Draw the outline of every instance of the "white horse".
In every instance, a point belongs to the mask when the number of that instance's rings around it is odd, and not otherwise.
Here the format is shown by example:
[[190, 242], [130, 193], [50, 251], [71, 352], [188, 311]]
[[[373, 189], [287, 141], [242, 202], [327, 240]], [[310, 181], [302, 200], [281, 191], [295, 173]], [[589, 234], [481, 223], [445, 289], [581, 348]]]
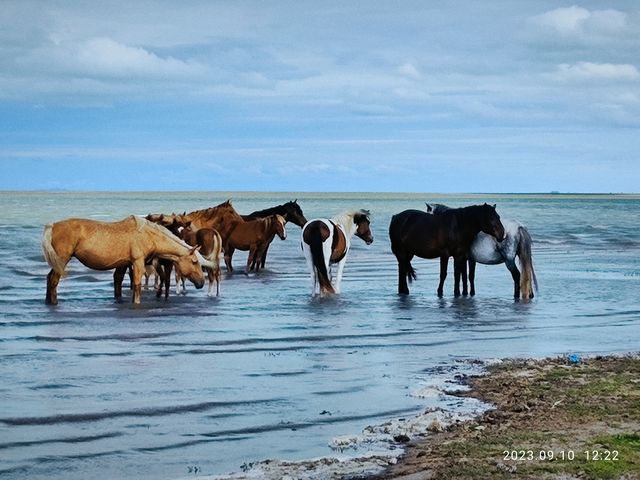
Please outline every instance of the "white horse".
[[[471, 245], [468, 259], [469, 273], [470, 295], [475, 295], [475, 272], [476, 262], [488, 265], [493, 265], [504, 263], [511, 274], [514, 282], [514, 298], [530, 299], [534, 297], [534, 287], [538, 289], [537, 279], [533, 267], [531, 250], [532, 240], [527, 228], [517, 220], [501, 219], [505, 232], [505, 236], [502, 242], [498, 242], [495, 238], [482, 232], [477, 234]], [[448, 210], [447, 206], [440, 204], [426, 204], [428, 212], [435, 214]], [[521, 275], [514, 258], [518, 256], [522, 270]], [[463, 295], [467, 295], [467, 286], [463, 276]]]
[[[369, 210], [359, 210], [339, 215], [331, 219], [321, 218], [308, 221], [302, 228], [301, 245], [310, 271], [312, 284], [312, 296], [339, 293], [343, 271], [353, 234], [362, 239], [368, 245], [374, 241], [370, 229]], [[337, 270], [334, 283], [334, 276], [330, 266], [337, 264]], [[331, 277], [328, 275], [331, 270]]]

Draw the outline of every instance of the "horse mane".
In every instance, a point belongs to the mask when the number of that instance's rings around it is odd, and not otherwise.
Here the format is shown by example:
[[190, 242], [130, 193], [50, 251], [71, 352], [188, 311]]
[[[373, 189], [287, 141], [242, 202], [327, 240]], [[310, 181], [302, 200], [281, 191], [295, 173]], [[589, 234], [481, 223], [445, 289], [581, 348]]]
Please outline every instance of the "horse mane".
[[362, 209], [350, 211], [339, 214], [333, 217], [332, 220], [334, 223], [339, 224], [343, 226], [347, 232], [351, 231], [352, 226], [355, 225], [355, 220], [357, 216], [365, 217], [368, 221], [370, 216], [370, 211]]
[[203, 218], [209, 220], [216, 215], [219, 209], [227, 207], [231, 209], [236, 216], [241, 217], [233, 207], [230, 199], [216, 206], [204, 209], [196, 210], [188, 213], [185, 217], [194, 217]]
[[137, 216], [133, 216], [135, 219], [137, 226], [137, 230], [140, 231], [145, 228], [149, 228], [165, 236], [184, 247], [189, 249], [192, 248], [188, 244], [178, 237], [171, 232], [170, 230], [163, 226], [154, 222], [150, 221], [145, 218]]
[[289, 212], [288, 206], [291, 205], [297, 213], [302, 214], [302, 212], [299, 206], [296, 201], [290, 201], [283, 204], [261, 210], [255, 211], [245, 216], [248, 217], [254, 217], [258, 216], [260, 217], [264, 217], [269, 215], [278, 214], [282, 216]]

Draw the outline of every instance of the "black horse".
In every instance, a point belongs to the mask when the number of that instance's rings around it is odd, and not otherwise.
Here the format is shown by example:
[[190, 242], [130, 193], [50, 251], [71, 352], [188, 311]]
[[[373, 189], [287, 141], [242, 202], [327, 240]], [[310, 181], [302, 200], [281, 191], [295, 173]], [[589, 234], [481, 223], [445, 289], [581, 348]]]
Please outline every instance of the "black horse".
[[414, 256], [431, 259], [440, 257], [440, 280], [437, 292], [439, 297], [443, 295], [443, 287], [447, 274], [448, 257], [453, 256], [456, 279], [454, 294], [459, 295], [459, 276], [463, 275], [463, 283], [466, 284], [466, 264], [470, 246], [477, 234], [482, 231], [501, 241], [504, 237], [505, 231], [494, 206], [486, 204], [448, 210], [438, 215], [434, 215], [418, 210], [406, 210], [392, 217], [389, 228], [391, 248], [398, 261], [398, 294], [409, 294], [407, 282], [416, 279], [416, 274], [410, 262]]
[[[298, 204], [296, 200], [287, 202], [287, 203], [262, 210], [255, 211], [247, 215], [242, 215], [243, 221], [252, 220], [260, 218], [264, 218], [276, 214], [281, 215], [288, 222], [290, 222], [302, 228], [307, 222], [302, 210]], [[260, 260], [260, 268], [264, 268], [268, 249], [268, 244]]]

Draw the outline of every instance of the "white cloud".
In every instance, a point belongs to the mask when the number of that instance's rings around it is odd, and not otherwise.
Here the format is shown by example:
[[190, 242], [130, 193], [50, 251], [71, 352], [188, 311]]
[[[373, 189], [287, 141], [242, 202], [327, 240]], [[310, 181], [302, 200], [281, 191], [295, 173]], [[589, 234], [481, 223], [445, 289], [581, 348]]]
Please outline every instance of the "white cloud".
[[421, 75], [417, 68], [412, 64], [407, 62], [401, 65], [397, 68], [398, 73], [406, 77], [413, 79], [417, 79], [421, 78]]
[[630, 81], [640, 79], [640, 73], [634, 65], [628, 64], [594, 63], [590, 62], [580, 62], [573, 64], [562, 64], [558, 66], [556, 71], [553, 76], [557, 79], [565, 81], [580, 80], [615, 80]]
[[600, 10], [590, 10], [574, 5], [570, 7], [555, 9], [536, 16], [532, 18], [534, 23], [566, 36], [570, 36], [590, 34], [603, 35], [613, 35], [615, 36], [624, 34], [624, 30], [627, 26], [627, 14], [614, 9]]

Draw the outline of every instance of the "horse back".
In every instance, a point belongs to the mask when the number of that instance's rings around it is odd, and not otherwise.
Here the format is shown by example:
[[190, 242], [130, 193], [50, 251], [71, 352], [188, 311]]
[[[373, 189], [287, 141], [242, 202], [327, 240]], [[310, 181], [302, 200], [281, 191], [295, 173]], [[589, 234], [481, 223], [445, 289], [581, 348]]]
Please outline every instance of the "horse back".
[[414, 255], [424, 258], [435, 258], [444, 255], [450, 255], [451, 241], [450, 243], [451, 220], [444, 215], [433, 215], [420, 210], [409, 209], [399, 213], [393, 216], [390, 224], [389, 233], [392, 245], [392, 251], [397, 254]]

